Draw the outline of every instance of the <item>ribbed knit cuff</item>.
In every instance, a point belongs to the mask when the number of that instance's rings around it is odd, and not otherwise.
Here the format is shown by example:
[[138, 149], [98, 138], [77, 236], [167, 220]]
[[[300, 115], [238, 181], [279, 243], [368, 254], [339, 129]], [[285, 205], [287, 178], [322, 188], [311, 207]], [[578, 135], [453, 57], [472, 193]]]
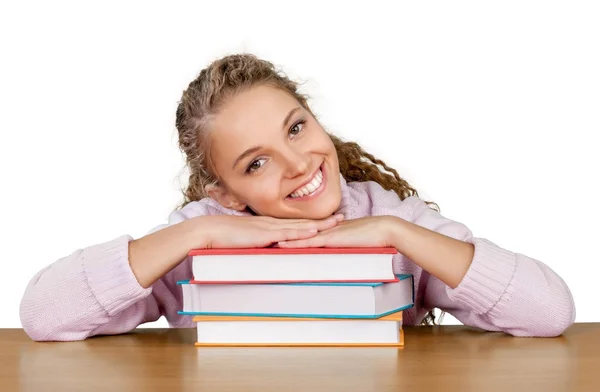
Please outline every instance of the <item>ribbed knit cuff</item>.
[[133, 273], [129, 263], [129, 242], [133, 239], [126, 234], [111, 241], [89, 247], [82, 255], [84, 271], [91, 290], [98, 302], [110, 316], [120, 312], [151, 293], [151, 287], [146, 289], [141, 286]]
[[507, 291], [514, 275], [516, 266], [516, 258], [514, 253], [499, 247], [486, 239], [472, 238], [469, 242], [474, 244], [474, 256], [471, 264], [465, 276], [459, 285], [454, 289], [448, 288], [447, 292], [450, 299], [469, 307], [477, 314], [484, 314], [490, 311], [494, 306]]

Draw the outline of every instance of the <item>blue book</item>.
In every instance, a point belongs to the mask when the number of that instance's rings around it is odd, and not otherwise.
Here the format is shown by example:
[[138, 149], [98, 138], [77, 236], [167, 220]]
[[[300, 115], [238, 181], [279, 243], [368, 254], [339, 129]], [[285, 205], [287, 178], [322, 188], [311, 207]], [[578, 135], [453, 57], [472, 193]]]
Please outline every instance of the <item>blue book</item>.
[[187, 280], [178, 282], [183, 292], [183, 309], [177, 313], [184, 315], [249, 316], [270, 317], [327, 318], [374, 319], [411, 308], [414, 304], [414, 280], [411, 274], [396, 275], [398, 281], [377, 283], [361, 282], [346, 283], [342, 282], [280, 283], [247, 284], [197, 283]]

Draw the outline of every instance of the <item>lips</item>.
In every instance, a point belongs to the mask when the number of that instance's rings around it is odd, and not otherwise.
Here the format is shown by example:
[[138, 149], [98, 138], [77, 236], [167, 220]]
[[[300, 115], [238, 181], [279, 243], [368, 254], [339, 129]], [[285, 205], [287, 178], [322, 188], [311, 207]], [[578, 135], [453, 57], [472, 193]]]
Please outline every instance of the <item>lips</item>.
[[299, 198], [305, 196], [310, 195], [316, 192], [321, 186], [323, 182], [323, 174], [321, 168], [319, 168], [313, 177], [308, 183], [297, 189], [288, 196], [291, 198]]

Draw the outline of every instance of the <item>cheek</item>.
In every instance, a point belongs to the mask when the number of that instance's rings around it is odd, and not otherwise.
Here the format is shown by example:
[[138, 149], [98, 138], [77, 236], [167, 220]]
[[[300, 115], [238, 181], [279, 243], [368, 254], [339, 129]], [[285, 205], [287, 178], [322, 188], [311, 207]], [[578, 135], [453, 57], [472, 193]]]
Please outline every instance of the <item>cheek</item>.
[[319, 145], [319, 150], [325, 153], [331, 153], [335, 152], [335, 147], [332, 140], [329, 137], [324, 131], [321, 131], [315, 140], [315, 144]]
[[265, 176], [262, 178], [257, 178], [252, 181], [249, 181], [243, 193], [243, 197], [245, 197], [248, 205], [258, 205], [271, 203], [280, 198], [280, 184], [277, 178]]

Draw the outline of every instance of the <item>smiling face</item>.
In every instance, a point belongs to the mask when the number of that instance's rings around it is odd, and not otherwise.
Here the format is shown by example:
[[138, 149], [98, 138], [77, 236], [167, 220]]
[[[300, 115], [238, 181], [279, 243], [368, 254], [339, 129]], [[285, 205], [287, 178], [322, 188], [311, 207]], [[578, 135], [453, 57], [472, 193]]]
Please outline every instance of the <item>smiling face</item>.
[[334, 213], [341, 201], [338, 158], [333, 142], [309, 111], [303, 108], [290, 94], [271, 86], [261, 85], [238, 93], [227, 101], [210, 124], [210, 157], [220, 185], [209, 190], [209, 195], [225, 207], [242, 210], [248, 207], [259, 215], [281, 218], [300, 218], [321, 219]]

